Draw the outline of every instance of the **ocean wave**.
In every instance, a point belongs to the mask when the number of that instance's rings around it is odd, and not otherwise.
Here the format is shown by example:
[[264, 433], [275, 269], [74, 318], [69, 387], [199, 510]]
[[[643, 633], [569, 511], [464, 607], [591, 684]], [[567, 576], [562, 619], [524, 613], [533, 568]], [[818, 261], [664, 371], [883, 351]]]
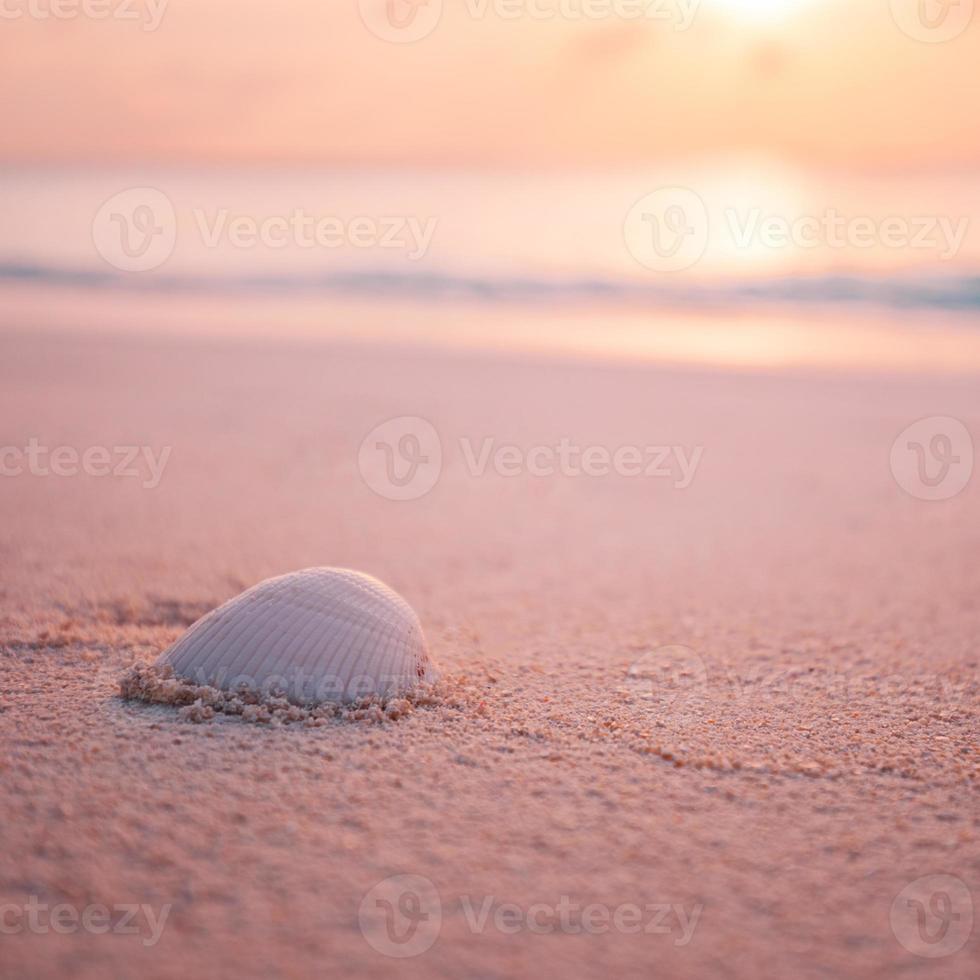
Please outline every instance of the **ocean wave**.
[[713, 281], [653, 283], [597, 278], [554, 279], [427, 273], [358, 272], [323, 274], [261, 274], [121, 273], [110, 270], [16, 262], [0, 262], [0, 281], [42, 284], [46, 286], [147, 292], [304, 294], [338, 293], [381, 298], [404, 296], [434, 301], [465, 300], [490, 303], [579, 301], [586, 299], [657, 306], [808, 305], [869, 305], [892, 308], [955, 311], [980, 311], [980, 274], [930, 277], [847, 275], [766, 278], [738, 281]]

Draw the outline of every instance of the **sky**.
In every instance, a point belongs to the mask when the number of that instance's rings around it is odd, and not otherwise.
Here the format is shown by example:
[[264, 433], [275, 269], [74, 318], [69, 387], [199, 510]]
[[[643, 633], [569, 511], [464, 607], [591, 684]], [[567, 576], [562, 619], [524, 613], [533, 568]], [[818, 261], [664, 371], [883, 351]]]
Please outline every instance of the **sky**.
[[[928, 28], [915, 19], [919, 0], [619, 0], [444, 0], [413, 10], [402, 0], [0, 0], [0, 161], [7, 164], [327, 165], [369, 167], [605, 168], [757, 153], [798, 166], [878, 172], [968, 172], [980, 165], [980, 28], [970, 0], [924, 0]], [[387, 3], [408, 27], [392, 28]], [[427, 35], [405, 44], [407, 32], [424, 28]], [[648, 4], [644, 19], [628, 16]], [[956, 33], [943, 41], [936, 30]]]

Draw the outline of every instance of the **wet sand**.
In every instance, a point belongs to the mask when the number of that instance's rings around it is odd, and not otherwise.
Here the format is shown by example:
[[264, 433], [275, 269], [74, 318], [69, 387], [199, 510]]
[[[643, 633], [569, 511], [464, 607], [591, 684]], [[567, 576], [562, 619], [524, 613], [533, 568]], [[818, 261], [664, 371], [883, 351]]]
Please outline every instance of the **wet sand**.
[[[0, 446], [148, 447], [163, 473], [138, 456], [135, 476], [0, 476], [0, 901], [9, 927], [28, 903], [151, 907], [138, 934], [9, 929], [0, 938], [0, 974], [12, 977], [335, 976], [516, 977], [548, 970], [575, 977], [975, 977], [980, 967], [978, 930], [957, 951], [929, 960], [896, 899], [920, 877], [951, 874], [980, 896], [977, 784], [980, 481], [945, 502], [920, 501], [899, 488], [888, 465], [893, 440], [916, 418], [950, 415], [980, 434], [977, 378], [671, 369], [531, 357], [248, 342], [146, 341], [4, 334], [0, 339]], [[171, 707], [120, 700], [118, 679], [131, 665], [149, 662], [203, 612], [262, 578], [314, 564], [359, 568], [388, 582], [417, 609], [451, 693], [395, 722], [270, 726], [220, 716], [195, 725]], [[486, 438], [517, 447], [701, 447], [700, 461], [687, 487], [675, 467], [667, 476], [469, 474], [460, 439], [479, 447]], [[418, 500], [392, 501], [371, 490], [357, 467], [360, 443], [375, 426], [394, 416], [422, 416], [439, 432], [445, 463], [435, 488]], [[398, 903], [406, 889], [370, 891], [394, 875], [421, 876], [420, 905]], [[952, 936], [974, 911], [956, 894]]]

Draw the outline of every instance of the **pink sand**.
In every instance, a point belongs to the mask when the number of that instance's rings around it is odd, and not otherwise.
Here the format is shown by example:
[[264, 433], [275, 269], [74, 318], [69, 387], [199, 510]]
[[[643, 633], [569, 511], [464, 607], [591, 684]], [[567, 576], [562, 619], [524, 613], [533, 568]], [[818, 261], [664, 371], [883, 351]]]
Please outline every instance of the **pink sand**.
[[[980, 481], [947, 502], [925, 503], [899, 489], [889, 469], [889, 447], [902, 428], [922, 416], [952, 415], [980, 434], [978, 379], [670, 370], [495, 355], [402, 353], [339, 347], [41, 338], [0, 337], [0, 444], [173, 446], [160, 486], [145, 490], [136, 478], [1, 477], [0, 686], [0, 902], [172, 906], [158, 944], [144, 946], [146, 935], [0, 934], [0, 972], [5, 977], [524, 977], [543, 973], [573, 977], [975, 977], [980, 969], [980, 938], [939, 961], [916, 957], [899, 942], [889, 918], [895, 896], [922, 875], [954, 874], [979, 896], [976, 636], [980, 633]], [[387, 581], [417, 608], [437, 663], [461, 694], [392, 723], [269, 728], [226, 717], [191, 725], [172, 708], [120, 701], [117, 679], [132, 662], [148, 662], [200, 614], [260, 578], [319, 563], [358, 568]], [[462, 436], [528, 447], [570, 438], [582, 445], [703, 446], [702, 465], [686, 490], [663, 478], [469, 477], [457, 448]], [[563, 895], [580, 904], [703, 907], [688, 942], [671, 932], [575, 934], [471, 929], [465, 909], [485, 902], [557, 906]], [[359, 442], [378, 423], [400, 414], [426, 417], [440, 433], [447, 458], [441, 482], [423, 499], [392, 503], [371, 491], [357, 472]], [[428, 951], [398, 961], [378, 953], [358, 925], [361, 900], [379, 881], [400, 873], [428, 878], [441, 900], [442, 926]], [[628, 673], [632, 663], [666, 644], [685, 644], [702, 660], [707, 680], [672, 699]]]

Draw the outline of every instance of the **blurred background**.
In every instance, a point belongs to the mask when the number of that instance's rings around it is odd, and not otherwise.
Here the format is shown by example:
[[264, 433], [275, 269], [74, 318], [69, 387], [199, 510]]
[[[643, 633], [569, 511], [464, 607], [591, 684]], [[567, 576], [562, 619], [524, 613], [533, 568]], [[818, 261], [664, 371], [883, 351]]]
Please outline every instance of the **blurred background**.
[[445, 345], [532, 347], [685, 362], [959, 370], [980, 366], [973, 324], [980, 309], [980, 133], [973, 118], [980, 95], [980, 42], [971, 0], [458, 0], [290, 0], [274, 7], [251, 0], [79, 0], [73, 3], [9, 0], [0, 23], [4, 125], [0, 134], [0, 314], [6, 326], [155, 333], [289, 335]]

